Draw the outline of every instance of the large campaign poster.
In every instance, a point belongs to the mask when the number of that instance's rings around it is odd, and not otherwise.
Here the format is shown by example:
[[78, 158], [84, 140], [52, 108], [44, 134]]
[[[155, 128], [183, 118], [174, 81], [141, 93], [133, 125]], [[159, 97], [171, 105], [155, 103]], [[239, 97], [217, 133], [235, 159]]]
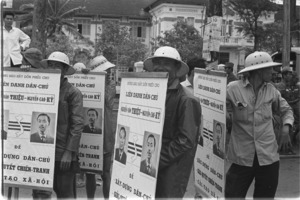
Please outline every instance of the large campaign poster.
[[132, 199], [155, 199], [156, 183], [163, 128], [164, 123], [165, 105], [167, 85], [167, 73], [144, 72], [146, 73], [122, 73], [119, 107], [116, 134], [115, 147], [110, 190], [110, 198], [115, 199], [125, 198]]
[[3, 142], [3, 183], [8, 186], [37, 188], [45, 190], [52, 190], [54, 170], [57, 118], [59, 97], [60, 79], [60, 70], [42, 70], [32, 69], [28, 72], [23, 72], [18, 69], [9, 68], [5, 68], [3, 75], [3, 98], [4, 108], [3, 113], [4, 119], [2, 136]]
[[103, 166], [103, 155], [104, 115], [105, 84], [105, 76], [106, 72], [91, 72], [87, 74], [83, 74], [82, 72], [76, 72], [75, 74], [68, 76], [69, 82], [79, 89], [82, 93], [83, 97], [83, 110], [84, 124], [83, 131], [81, 136], [79, 152], [79, 158], [80, 168], [84, 171], [88, 171], [98, 173], [102, 172]]
[[226, 130], [226, 88], [227, 78], [225, 72], [211, 71], [207, 72], [207, 70], [195, 68], [194, 85], [194, 95], [199, 98], [202, 109], [202, 122], [200, 138], [199, 137], [196, 155], [194, 163], [196, 190], [203, 196], [217, 198], [224, 197], [225, 177], [225, 152]]

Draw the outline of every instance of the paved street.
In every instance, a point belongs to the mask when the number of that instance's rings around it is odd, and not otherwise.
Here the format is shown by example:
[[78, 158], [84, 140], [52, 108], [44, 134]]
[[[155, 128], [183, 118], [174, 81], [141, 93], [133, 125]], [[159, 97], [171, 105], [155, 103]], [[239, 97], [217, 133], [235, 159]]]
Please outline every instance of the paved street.
[[[300, 183], [299, 185], [300, 177], [300, 162], [299, 158], [294, 157], [292, 158], [281, 158], [280, 165], [280, 179], [277, 191], [276, 196], [277, 199], [288, 198], [295, 198], [299, 199], [300, 197]], [[192, 178], [190, 178], [186, 194], [185, 195], [185, 199], [190, 199], [194, 197], [195, 191]], [[20, 199], [27, 198], [32, 198], [31, 195], [31, 190], [29, 189], [20, 189], [20, 191], [19, 195]], [[79, 199], [86, 199], [85, 188], [77, 188], [77, 194]], [[96, 197], [98, 198], [102, 198], [102, 187], [98, 185], [96, 192]], [[248, 190], [247, 198], [251, 199], [251, 197], [253, 193], [253, 187], [252, 185], [249, 191]], [[55, 199], [55, 194], [53, 194], [53, 199]], [[5, 192], [7, 192], [7, 188], [6, 187]]]

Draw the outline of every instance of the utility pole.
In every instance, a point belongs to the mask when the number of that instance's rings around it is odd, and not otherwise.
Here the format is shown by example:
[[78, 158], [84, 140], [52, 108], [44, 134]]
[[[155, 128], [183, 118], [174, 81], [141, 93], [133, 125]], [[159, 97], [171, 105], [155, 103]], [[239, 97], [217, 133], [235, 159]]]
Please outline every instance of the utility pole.
[[283, 68], [289, 67], [290, 65], [290, 0], [284, 0], [283, 3], [284, 10], [283, 15], [284, 32], [283, 37], [283, 43], [282, 58], [282, 62]]

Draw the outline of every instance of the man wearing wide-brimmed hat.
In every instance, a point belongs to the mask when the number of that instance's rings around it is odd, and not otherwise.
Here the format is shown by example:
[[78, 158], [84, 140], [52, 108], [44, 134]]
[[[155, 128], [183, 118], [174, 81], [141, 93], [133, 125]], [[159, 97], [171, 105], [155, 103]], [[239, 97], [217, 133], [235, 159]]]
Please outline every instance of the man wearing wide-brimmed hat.
[[151, 72], [169, 72], [168, 84], [165, 108], [166, 108], [161, 150], [157, 177], [156, 198], [182, 198], [184, 196], [194, 160], [199, 132], [201, 116], [201, 107], [198, 100], [194, 97], [192, 93], [180, 84], [180, 77], [184, 76], [188, 73], [189, 69], [186, 63], [183, 62], [177, 50], [171, 47], [165, 46], [157, 49], [152, 57], [149, 58], [144, 61], [144, 70]]
[[[111, 159], [113, 152], [115, 140], [115, 129], [112, 115], [115, 95], [116, 95], [116, 86], [115, 81], [111, 80], [110, 76], [115, 65], [107, 60], [103, 55], [99, 55], [92, 59], [89, 63], [87, 69], [83, 69], [82, 72], [86, 74], [90, 72], [106, 72], [105, 83], [105, 98], [104, 121], [104, 126], [103, 159], [103, 176], [102, 174], [103, 182], [103, 195], [105, 199], [109, 199], [109, 194], [111, 178], [110, 167], [111, 169]], [[86, 191], [88, 199], [94, 199], [95, 194], [96, 190], [96, 178], [95, 174], [91, 173], [86, 173]]]
[[42, 68], [41, 62], [43, 58], [42, 53], [39, 49], [35, 48], [30, 48], [23, 52], [22, 53], [23, 57], [22, 62], [21, 69], [27, 71], [32, 67], [33, 68]]
[[[75, 198], [74, 184], [75, 176], [79, 169], [78, 156], [77, 157], [81, 135], [83, 128], [83, 98], [81, 92], [75, 87], [69, 83], [65, 75], [71, 75], [75, 73], [75, 69], [71, 67], [68, 56], [61, 52], [54, 52], [49, 55], [49, 57], [41, 62], [45, 69], [61, 69], [60, 91], [59, 98], [57, 128], [56, 137], [55, 158], [54, 181], [54, 191], [56, 192], [57, 198], [68, 198], [72, 199]], [[40, 190], [33, 190], [33, 198], [48, 197], [50, 200], [51, 192], [42, 191]]]
[[[293, 112], [287, 102], [283, 99], [278, 91], [273, 85], [269, 83], [272, 77], [272, 67], [281, 65], [281, 63], [273, 62], [270, 55], [265, 52], [254, 52], [247, 57], [245, 61], [245, 68], [238, 73], [248, 73], [243, 80], [240, 80], [229, 83], [227, 89], [227, 108], [232, 110], [232, 122], [233, 122], [227, 157], [232, 164], [226, 175], [225, 198], [245, 198], [249, 187], [255, 178], [255, 186], [253, 198], [274, 198], [278, 184], [279, 170], [279, 150], [290, 148], [291, 144], [289, 134], [289, 130], [292, 126], [294, 121]], [[280, 134], [278, 143], [273, 129], [273, 125], [272, 121], [273, 113], [279, 113], [283, 125]]]

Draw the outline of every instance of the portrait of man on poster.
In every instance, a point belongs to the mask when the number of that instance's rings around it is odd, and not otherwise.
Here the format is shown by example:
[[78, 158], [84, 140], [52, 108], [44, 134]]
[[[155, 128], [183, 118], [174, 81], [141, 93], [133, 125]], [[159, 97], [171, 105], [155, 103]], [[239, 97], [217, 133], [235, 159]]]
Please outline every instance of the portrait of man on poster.
[[223, 136], [223, 128], [220, 122], [216, 122], [214, 128], [214, 137], [213, 152], [215, 155], [223, 159], [224, 159], [224, 151], [222, 146]]
[[115, 160], [123, 164], [127, 164], [126, 163], [127, 156], [125, 151], [126, 137], [127, 135], [125, 127], [122, 126], [119, 131], [119, 135], [118, 133], [119, 139], [119, 146], [120, 147], [116, 148], [115, 155]]
[[154, 159], [155, 159], [154, 155], [156, 151], [156, 148], [157, 144], [155, 136], [153, 134], [149, 134], [146, 138], [146, 145], [144, 142], [145, 146], [146, 157], [145, 159], [141, 161], [140, 170], [140, 172], [142, 172], [155, 178], [156, 176], [156, 167], [154, 163]]
[[39, 113], [36, 119], [38, 127], [38, 131], [34, 132], [30, 137], [30, 142], [37, 143], [43, 143], [50, 144], [54, 144], [54, 140], [53, 136], [49, 133], [49, 129], [51, 121], [51, 119], [49, 115], [45, 113]]
[[96, 109], [92, 108], [89, 108], [86, 113], [87, 121], [88, 119], [88, 124], [84, 125], [83, 132], [84, 133], [101, 134], [102, 134], [102, 129], [97, 127], [97, 125], [96, 125], [98, 121], [98, 119], [102, 117], [99, 117], [99, 113]]

